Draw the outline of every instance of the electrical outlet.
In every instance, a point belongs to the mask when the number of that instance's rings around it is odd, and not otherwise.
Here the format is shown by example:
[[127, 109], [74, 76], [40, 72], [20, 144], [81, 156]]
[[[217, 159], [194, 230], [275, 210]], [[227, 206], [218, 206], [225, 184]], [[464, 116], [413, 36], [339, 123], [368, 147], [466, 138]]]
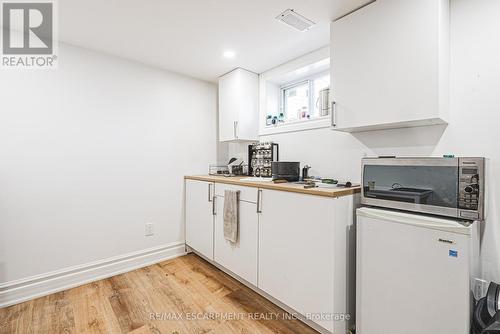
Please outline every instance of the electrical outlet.
[[485, 280], [477, 278], [474, 279], [475, 284], [474, 291], [474, 295], [477, 300], [486, 296], [489, 285], [489, 282]]
[[145, 226], [145, 236], [153, 236], [154, 234], [154, 224], [152, 223], [147, 223]]

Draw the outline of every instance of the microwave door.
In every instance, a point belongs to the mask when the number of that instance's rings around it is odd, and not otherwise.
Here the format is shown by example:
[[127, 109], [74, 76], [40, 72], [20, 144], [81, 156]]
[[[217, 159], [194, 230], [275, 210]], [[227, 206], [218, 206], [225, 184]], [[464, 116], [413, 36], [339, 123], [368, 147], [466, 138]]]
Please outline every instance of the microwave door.
[[382, 164], [378, 159], [376, 164], [367, 163], [363, 165], [363, 204], [413, 211], [456, 217], [458, 212], [458, 164], [444, 164], [400, 164], [389, 164]]

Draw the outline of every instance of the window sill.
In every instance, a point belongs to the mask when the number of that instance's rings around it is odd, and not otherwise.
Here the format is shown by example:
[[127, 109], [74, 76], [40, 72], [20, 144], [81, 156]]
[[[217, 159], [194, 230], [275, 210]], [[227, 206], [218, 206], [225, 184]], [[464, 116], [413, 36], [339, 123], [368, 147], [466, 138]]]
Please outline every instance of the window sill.
[[291, 132], [303, 131], [322, 128], [326, 128], [330, 127], [330, 115], [310, 120], [299, 121], [288, 123], [276, 125], [266, 126], [260, 129], [260, 136]]

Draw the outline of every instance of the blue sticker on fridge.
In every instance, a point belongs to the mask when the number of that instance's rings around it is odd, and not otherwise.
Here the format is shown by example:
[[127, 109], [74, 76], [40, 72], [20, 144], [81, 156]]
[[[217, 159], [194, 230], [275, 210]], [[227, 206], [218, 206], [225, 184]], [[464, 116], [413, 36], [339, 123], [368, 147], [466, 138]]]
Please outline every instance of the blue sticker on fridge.
[[454, 250], [449, 250], [449, 256], [452, 257], [458, 257], [458, 251]]

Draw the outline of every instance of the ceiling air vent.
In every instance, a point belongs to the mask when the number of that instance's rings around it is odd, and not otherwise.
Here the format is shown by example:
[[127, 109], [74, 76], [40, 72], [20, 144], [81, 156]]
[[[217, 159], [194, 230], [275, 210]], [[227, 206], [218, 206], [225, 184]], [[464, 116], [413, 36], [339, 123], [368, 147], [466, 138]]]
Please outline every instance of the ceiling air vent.
[[306, 31], [310, 29], [315, 24], [314, 22], [299, 14], [292, 9], [288, 9], [286, 10], [276, 17], [276, 19], [300, 31]]

